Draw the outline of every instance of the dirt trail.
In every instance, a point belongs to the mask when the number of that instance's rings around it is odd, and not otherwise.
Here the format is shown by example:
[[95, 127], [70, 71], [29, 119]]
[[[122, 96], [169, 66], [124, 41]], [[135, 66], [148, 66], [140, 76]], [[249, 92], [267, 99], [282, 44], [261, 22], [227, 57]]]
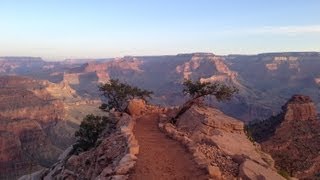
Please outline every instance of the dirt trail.
[[159, 130], [158, 126], [158, 122], [159, 114], [148, 114], [138, 119], [134, 131], [134, 133], [139, 143], [140, 147], [140, 151], [136, 165], [134, 171], [131, 175], [129, 179], [134, 180], [197, 180], [208, 179], [206, 174], [204, 170], [198, 169], [195, 163], [192, 159], [192, 155], [187, 152], [184, 147], [177, 142], [169, 138], [163, 133]]

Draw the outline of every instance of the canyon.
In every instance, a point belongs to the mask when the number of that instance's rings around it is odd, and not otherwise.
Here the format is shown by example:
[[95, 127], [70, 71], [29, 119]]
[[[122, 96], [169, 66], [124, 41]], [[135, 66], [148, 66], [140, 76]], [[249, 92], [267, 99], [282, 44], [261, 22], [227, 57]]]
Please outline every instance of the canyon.
[[13, 179], [25, 174], [45, 167], [49, 167], [55, 162], [61, 153], [75, 141], [74, 133], [84, 116], [88, 113], [100, 113], [97, 104], [86, 102], [86, 100], [77, 96], [74, 90], [64, 83], [56, 84], [43, 80], [36, 80], [24, 77], [12, 76], [2, 76], [0, 79], [0, 138], [0, 169], [1, 179]]
[[[37, 57], [0, 57], [0, 169], [1, 173], [0, 179], [12, 179], [44, 168], [48, 168], [60, 160], [59, 156], [75, 142], [74, 134], [85, 115], [92, 113], [98, 115], [106, 115], [98, 108], [103, 100], [97, 86], [112, 79], [118, 79], [122, 81], [155, 92], [150, 102], [160, 108], [175, 107], [182, 104], [186, 99], [181, 91], [184, 79], [199, 80], [203, 82], [214, 82], [219, 81], [239, 89], [239, 93], [234, 96], [231, 101], [222, 103], [210, 97], [205, 100], [209, 107], [194, 107], [188, 112], [191, 117], [198, 113], [200, 117], [204, 116], [213, 117], [208, 128], [187, 120], [179, 122], [175, 130], [168, 125], [161, 128], [178, 140], [172, 133], [177, 131], [183, 134], [195, 143], [199, 143], [197, 153], [210, 160], [205, 169], [214, 171], [221, 178], [235, 178], [239, 176], [248, 177], [249, 169], [253, 167], [270, 174], [276, 172], [275, 168], [283, 169], [294, 176], [303, 177], [310, 177], [319, 165], [313, 163], [318, 158], [313, 154], [317, 149], [317, 137], [311, 134], [301, 135], [305, 130], [317, 125], [317, 121], [308, 119], [317, 119], [317, 112], [320, 108], [319, 89], [320, 83], [320, 52], [291, 52], [287, 53], [267, 53], [255, 55], [229, 55], [223, 56], [210, 53], [198, 53], [158, 56], [129, 56], [118, 58], [94, 59], [73, 59], [57, 62], [49, 62]], [[281, 157], [277, 155], [286, 152], [296, 152], [301, 150], [292, 150], [292, 141], [285, 133], [288, 127], [295, 128], [302, 126], [304, 130], [300, 132], [301, 139], [296, 138], [295, 142], [304, 142], [303, 147], [313, 144], [315, 146], [308, 158], [304, 167], [295, 167], [298, 173], [293, 173], [291, 169], [285, 168], [291, 161], [284, 165], [279, 164]], [[254, 121], [267, 119], [273, 117], [286, 120], [276, 121], [266, 133], [258, 136], [262, 147], [262, 151], [246, 139], [244, 126], [242, 122], [248, 123]], [[222, 140], [215, 139], [217, 134], [223, 134], [228, 141], [233, 142], [237, 138], [248, 150], [239, 149], [223, 144]], [[67, 165], [73, 171], [78, 168], [78, 163], [88, 157], [100, 158], [88, 153], [84, 157], [80, 157]], [[113, 151], [119, 149], [119, 153], [109, 158], [115, 158], [118, 164], [127, 151], [118, 145]], [[287, 100], [294, 94], [306, 94], [311, 98], [297, 97], [292, 99], [286, 104]], [[158, 113], [159, 119], [163, 116], [169, 116], [170, 112], [152, 109]], [[121, 144], [127, 141], [124, 137], [117, 136], [113, 138]], [[279, 150], [278, 142], [288, 144], [283, 152]], [[285, 117], [279, 116], [283, 104], [287, 113]], [[98, 171], [87, 175], [91, 177], [102, 173], [103, 168]], [[208, 131], [206, 136], [197, 135], [201, 131]], [[106, 138], [105, 146], [109, 146], [112, 140]], [[81, 168], [86, 169], [86, 162], [80, 162]], [[298, 122], [286, 127], [284, 122]], [[217, 118], [222, 118], [223, 125], [216, 122]], [[187, 131], [192, 125], [200, 128]], [[201, 144], [204, 138], [210, 144]], [[272, 158], [266, 155], [263, 151], [271, 154]], [[293, 153], [294, 157], [305, 157]], [[105, 147], [101, 147], [99, 153], [103, 152]], [[239, 156], [239, 150], [246, 153]], [[211, 125], [218, 129], [210, 130]], [[291, 135], [299, 136], [292, 131]], [[236, 128], [231, 130], [226, 128], [231, 127]], [[221, 167], [221, 161], [226, 165]], [[312, 133], [317, 131], [311, 128]]]
[[39, 171], [31, 175], [22, 177], [21, 180], [30, 178], [39, 179], [122, 179], [223, 179], [262, 179], [285, 180], [282, 176], [278, 174], [274, 166], [274, 161], [271, 156], [263, 152], [258, 145], [251, 142], [245, 135], [243, 122], [225, 115], [220, 111], [216, 109], [204, 106], [195, 106], [186, 111], [178, 120], [176, 126], [169, 123], [171, 116], [177, 112], [177, 108], [164, 108], [157, 106], [146, 104], [140, 100], [134, 100], [129, 103], [128, 114], [115, 112], [114, 118], [117, 123], [114, 132], [110, 134], [105, 132], [100, 135], [101, 141], [96, 146], [85, 152], [78, 154], [73, 154], [70, 150], [65, 152], [63, 157], [50, 169]]
[[258, 119], [262, 120], [278, 113], [283, 103], [294, 94], [307, 94], [315, 101], [318, 111], [320, 108], [320, 100], [318, 94], [319, 81], [320, 75], [317, 68], [320, 67], [320, 56], [318, 52], [288, 52], [286, 53], [268, 53], [253, 55], [232, 55], [222, 56], [209, 53], [198, 53], [160, 56], [128, 56], [120, 58], [98, 59], [92, 59], [68, 60], [60, 62], [47, 62], [37, 58], [22, 58], [12, 61], [13, 57], [10, 59], [3, 57], [0, 66], [0, 74], [6, 75], [10, 74], [17, 75], [21, 75], [43, 80], [47, 80], [54, 83], [64, 82], [74, 89], [79, 96], [90, 98], [99, 98], [97, 84], [106, 82], [111, 78], [116, 78], [136, 86], [153, 91], [154, 95], [152, 103], [163, 105], [179, 105], [185, 100], [181, 92], [181, 84], [185, 78], [194, 79], [199, 79], [210, 82], [217, 81], [222, 81], [239, 89], [239, 94], [231, 101], [227, 103], [219, 103], [211, 99], [208, 100], [211, 105], [220, 109], [227, 114], [247, 122]]

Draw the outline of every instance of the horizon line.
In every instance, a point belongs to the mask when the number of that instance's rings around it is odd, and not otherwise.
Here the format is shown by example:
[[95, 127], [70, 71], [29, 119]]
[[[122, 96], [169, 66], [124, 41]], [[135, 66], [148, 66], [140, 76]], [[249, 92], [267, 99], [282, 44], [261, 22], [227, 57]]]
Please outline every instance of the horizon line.
[[212, 52], [196, 52], [198, 51], [192, 52], [181, 53], [169, 54], [158, 54], [138, 55], [125, 55], [121, 56], [105, 57], [88, 57], [62, 58], [45, 58], [41, 56], [23, 55], [1, 55], [0, 58], [39, 58], [44, 61], [50, 61], [48, 62], [54, 61], [58, 61], [77, 60], [90, 60], [109, 59], [113, 59], [131, 57], [150, 57], [169, 56], [189, 55], [196, 54], [210, 54], [216, 56], [230, 56], [234, 55], [249, 56], [259, 55], [266, 54], [275, 54], [294, 53], [316, 53], [320, 54], [320, 50], [318, 51], [267, 51], [255, 53], [236, 53], [220, 54], [216, 54]]

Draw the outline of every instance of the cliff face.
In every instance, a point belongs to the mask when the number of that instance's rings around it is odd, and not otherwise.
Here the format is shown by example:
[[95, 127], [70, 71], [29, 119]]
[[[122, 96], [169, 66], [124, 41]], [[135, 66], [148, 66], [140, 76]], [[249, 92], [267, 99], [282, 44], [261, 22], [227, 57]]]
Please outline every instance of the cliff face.
[[61, 121], [64, 113], [62, 102], [55, 101], [47, 95], [39, 96], [32, 92], [31, 89], [40, 89], [42, 88], [41, 84], [31, 79], [16, 77], [8, 77], [10, 76], [0, 78], [0, 108], [0, 127], [1, 135], [0, 140], [1, 144], [0, 157], [1, 155], [0, 162], [1, 166], [0, 170], [1, 178], [12, 178], [20, 174], [39, 168], [39, 166], [48, 166], [52, 164], [61, 152], [61, 149], [53, 144], [44, 129], [51, 128], [57, 121]]
[[312, 120], [316, 120], [317, 118], [317, 112], [316, 107], [313, 101], [312, 101], [310, 97], [301, 95], [294, 95], [287, 103], [283, 108], [284, 114], [284, 122], [289, 122], [297, 120], [303, 121]]
[[[274, 131], [267, 139], [263, 139], [261, 143], [264, 150], [270, 153], [275, 160], [278, 168], [288, 172], [288, 173], [299, 178], [316, 178], [320, 169], [319, 157], [320, 145], [320, 140], [319, 136], [320, 132], [320, 122], [317, 118], [317, 114], [315, 105], [309, 96], [295, 95], [283, 106], [283, 112], [276, 117]], [[270, 117], [269, 121], [273, 119]]]
[[0, 168], [0, 179], [14, 179], [22, 175], [44, 167], [48, 167], [55, 163], [60, 153], [74, 142], [74, 132], [84, 116], [88, 113], [93, 113], [99, 111], [97, 102], [87, 102], [76, 95], [75, 91], [66, 84], [56, 84], [46, 81], [34, 80], [29, 78], [14, 76], [2, 76], [0, 79]]
[[294, 94], [308, 94], [313, 99], [318, 110], [320, 110], [320, 100], [318, 94], [319, 83], [318, 79], [319, 77], [320, 57], [320, 53], [316, 52], [289, 52], [287, 53], [268, 53], [248, 56], [242, 55], [230, 55], [225, 58], [229, 68], [233, 71], [237, 72], [241, 78], [243, 83], [252, 90], [255, 91], [257, 96], [254, 98], [250, 98], [246, 101], [252, 104], [258, 105], [260, 107], [264, 107], [270, 111], [267, 115], [254, 116], [258, 119], [262, 120], [279, 113], [283, 104]]

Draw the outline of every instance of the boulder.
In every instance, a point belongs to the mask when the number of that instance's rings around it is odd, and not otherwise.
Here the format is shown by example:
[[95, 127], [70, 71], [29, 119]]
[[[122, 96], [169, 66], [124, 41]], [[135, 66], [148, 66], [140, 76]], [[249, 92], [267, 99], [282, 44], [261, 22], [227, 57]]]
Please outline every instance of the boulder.
[[252, 161], [253, 160], [246, 159], [240, 166], [239, 173], [239, 177], [243, 179], [244, 180], [285, 180], [285, 178], [280, 175], [276, 173], [272, 169], [264, 167]]
[[130, 101], [127, 107], [126, 112], [128, 113], [132, 116], [139, 116], [143, 114], [146, 110], [146, 102], [144, 100], [140, 99], [134, 99]]
[[209, 175], [213, 178], [217, 179], [221, 179], [221, 176], [222, 174], [219, 168], [220, 167], [209, 165], [207, 170], [208, 170]]

